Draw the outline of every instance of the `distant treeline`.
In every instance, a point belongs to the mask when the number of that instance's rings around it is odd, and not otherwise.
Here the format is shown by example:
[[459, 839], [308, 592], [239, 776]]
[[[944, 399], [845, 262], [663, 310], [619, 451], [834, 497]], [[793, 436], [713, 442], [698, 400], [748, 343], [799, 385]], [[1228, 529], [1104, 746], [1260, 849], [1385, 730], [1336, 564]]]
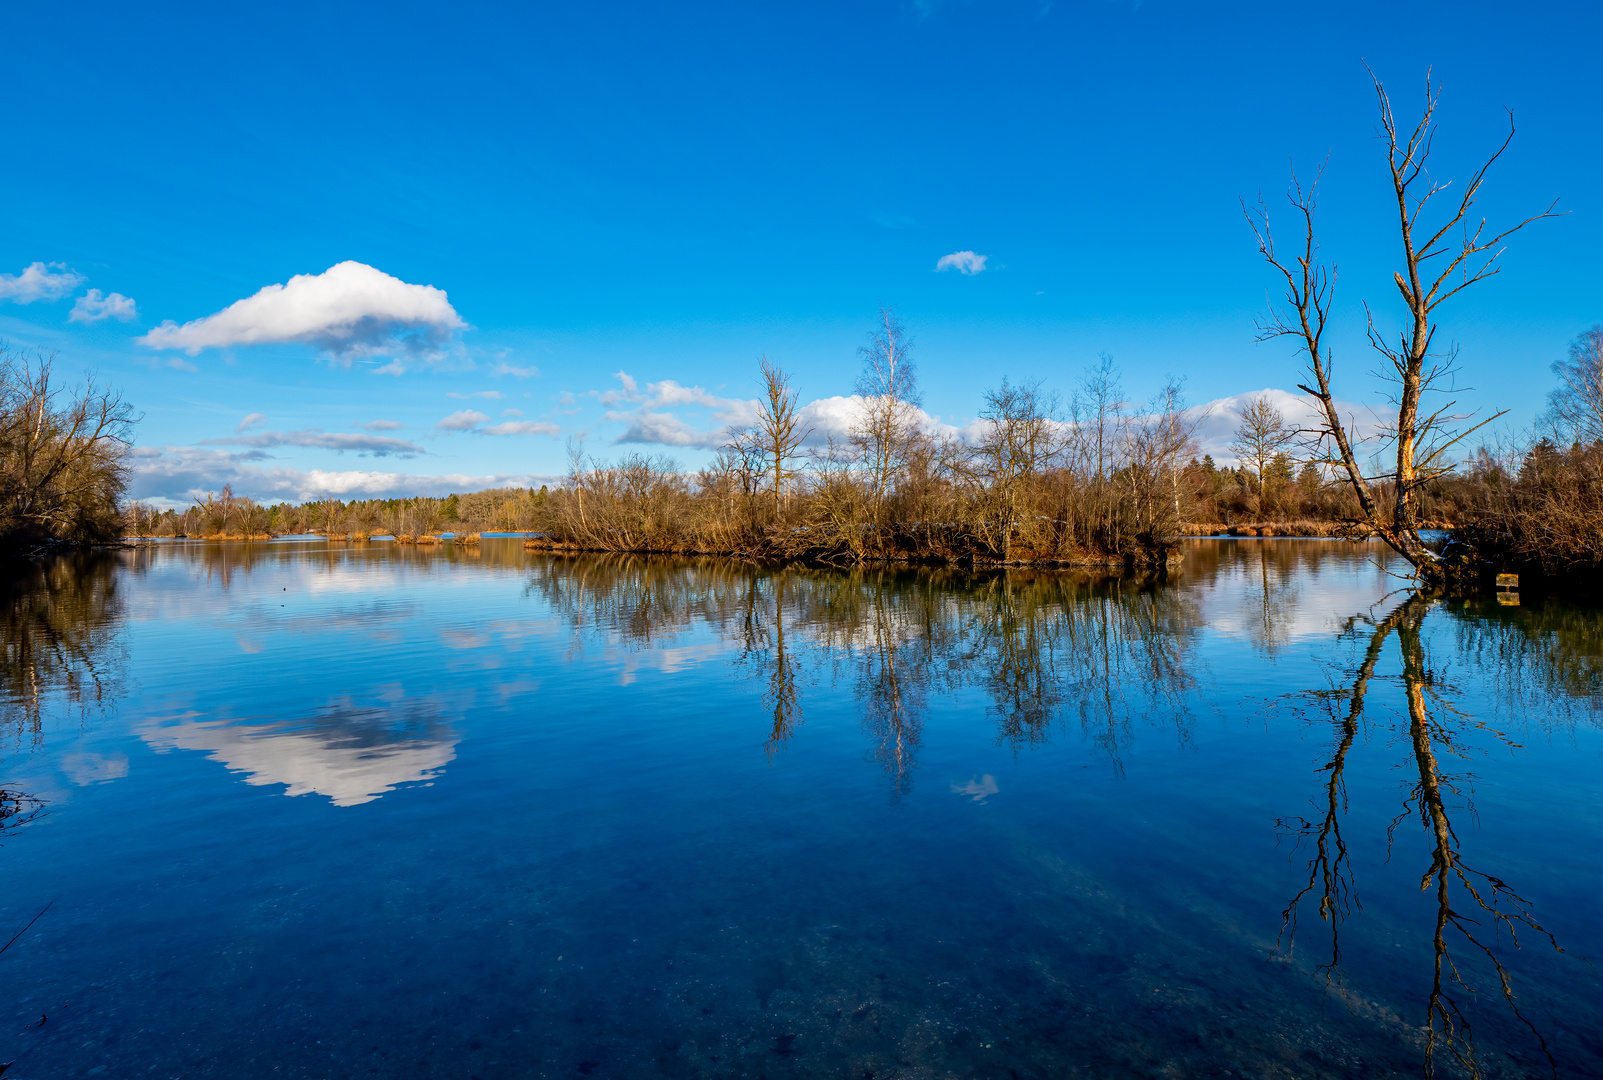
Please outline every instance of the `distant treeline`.
[[220, 494], [210, 494], [184, 510], [157, 510], [143, 503], [131, 503], [125, 513], [127, 532], [133, 536], [241, 539], [303, 534], [366, 538], [373, 535], [425, 536], [448, 532], [528, 531], [537, 528], [540, 512], [548, 496], [546, 489], [506, 488], [436, 497], [351, 500], [326, 499], [299, 503], [261, 504], [225, 488]]

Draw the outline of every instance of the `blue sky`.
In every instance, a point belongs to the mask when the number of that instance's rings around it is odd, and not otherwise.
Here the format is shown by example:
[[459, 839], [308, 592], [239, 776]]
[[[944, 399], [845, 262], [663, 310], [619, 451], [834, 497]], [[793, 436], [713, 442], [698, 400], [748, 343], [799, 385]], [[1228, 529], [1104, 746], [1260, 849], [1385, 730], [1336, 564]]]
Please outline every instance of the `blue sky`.
[[[1397, 239], [1365, 59], [1411, 111], [1431, 64], [1444, 87], [1436, 175], [1461, 180], [1498, 140], [1511, 107], [1520, 131], [1481, 203], [1493, 223], [1539, 211], [1556, 196], [1569, 215], [1516, 237], [1501, 275], [1443, 311], [1474, 405], [1528, 423], [1551, 384], [1548, 367], [1577, 332], [1603, 319], [1597, 7], [1588, 5], [1303, 4], [928, 2], [924, 3], [620, 5], [9, 5], [0, 16], [9, 64], [11, 162], [0, 174], [0, 335], [14, 347], [55, 350], [63, 374], [93, 368], [144, 412], [136, 495], [176, 501], [226, 482], [262, 497], [458, 488], [562, 472], [566, 437], [581, 434], [597, 455], [664, 448], [689, 465], [754, 391], [759, 354], [791, 370], [805, 401], [848, 394], [876, 306], [893, 305], [915, 335], [928, 412], [959, 428], [1000, 377], [1041, 378], [1066, 393], [1100, 351], [1114, 355], [1134, 398], [1176, 373], [1196, 403], [1297, 381], [1288, 347], [1252, 341], [1270, 279], [1258, 261], [1237, 200], [1282, 191], [1290, 160], [1309, 171], [1328, 158], [1322, 201], [1326, 253], [1339, 264], [1336, 354], [1341, 397], [1363, 401], [1376, 394], [1361, 302], [1394, 325]], [[344, 283], [311, 277], [232, 316], [191, 326], [264, 289], [345, 264]], [[938, 259], [962, 251], [985, 256], [982, 272], [936, 271]], [[360, 325], [318, 329], [355, 304], [375, 305]]]

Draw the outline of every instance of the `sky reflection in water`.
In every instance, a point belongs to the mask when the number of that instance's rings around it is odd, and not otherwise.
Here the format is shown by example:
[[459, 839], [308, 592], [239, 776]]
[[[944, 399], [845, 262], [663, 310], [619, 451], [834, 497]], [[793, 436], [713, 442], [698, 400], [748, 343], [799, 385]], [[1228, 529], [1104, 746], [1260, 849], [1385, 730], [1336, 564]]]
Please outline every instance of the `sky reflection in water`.
[[1603, 619], [1586, 610], [1407, 603], [1376, 548], [1284, 540], [1197, 542], [1179, 581], [1162, 587], [1023, 573], [761, 571], [727, 562], [528, 556], [510, 539], [471, 550], [192, 545], [50, 564], [7, 585], [0, 856], [5, 937], [54, 904], [0, 959], [12, 995], [0, 1041], [8, 1078], [116, 1074], [207, 1076], [785, 1076], [1462, 1075], [1603, 1075], [1600, 890]]

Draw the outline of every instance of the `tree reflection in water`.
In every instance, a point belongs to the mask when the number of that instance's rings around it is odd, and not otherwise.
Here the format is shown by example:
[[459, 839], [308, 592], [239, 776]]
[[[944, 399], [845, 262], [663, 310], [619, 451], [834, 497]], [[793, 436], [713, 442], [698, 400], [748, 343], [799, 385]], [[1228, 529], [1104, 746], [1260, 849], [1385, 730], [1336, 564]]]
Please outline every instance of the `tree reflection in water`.
[[[1212, 545], [1187, 563], [1186, 578], [1172, 588], [1070, 573], [774, 569], [722, 560], [525, 555], [515, 542], [486, 546], [473, 568], [520, 574], [537, 621], [555, 615], [576, 651], [597, 646], [624, 652], [623, 677], [652, 650], [666, 666], [680, 653], [730, 661], [747, 683], [750, 716], [734, 753], [773, 759], [839, 700], [862, 724], [844, 733], [873, 765], [859, 766], [898, 799], [914, 788], [920, 759], [956, 697], [964, 721], [1004, 748], [1026, 749], [1077, 734], [1117, 766], [1141, 726], [1169, 725], [1183, 743], [1206, 704], [1198, 644], [1207, 618], [1215, 641], [1233, 636], [1249, 645], [1240, 678], [1256, 691], [1298, 662], [1291, 643], [1323, 642], [1329, 614], [1364, 601], [1331, 602], [1320, 561], [1352, 558], [1336, 545], [1255, 540]], [[1384, 764], [1407, 768], [1406, 808], [1385, 839], [1382, 817], [1364, 839], [1410, 841], [1421, 823], [1421, 881], [1434, 915], [1417, 919], [1419, 945], [1432, 926], [1431, 979], [1419, 955], [1417, 1007], [1427, 1024], [1407, 1024], [1400, 1037], [1419, 1040], [1427, 1071], [1494, 1073], [1502, 1062], [1477, 1061], [1470, 1020], [1485, 1058], [1497, 1042], [1545, 1044], [1516, 1028], [1562, 980], [1538, 982], [1529, 947], [1512, 973], [1499, 939], [1504, 930], [1556, 944], [1508, 882], [1466, 864], [1456, 827], [1464, 827], [1468, 779], [1454, 762], [1486, 730], [1462, 714], [1425, 645], [1446, 612], [1459, 653], [1496, 703], [1525, 702], [1548, 716], [1595, 720], [1603, 691], [1603, 629], [1593, 613], [1442, 606], [1415, 596], [1380, 618], [1348, 626], [1359, 639], [1352, 669], [1312, 698], [1331, 726], [1312, 819], [1281, 822], [1302, 837], [1309, 863], [1283, 913], [1282, 944], [1313, 937], [1326, 981], [1340, 983], [1345, 963], [1378, 995], [1388, 994], [1348, 917], [1358, 910], [1347, 783], [1358, 793]], [[888, 1023], [921, 1032], [949, 1006], [995, 1003], [1041, 1062], [1061, 1063], [1060, 1040], [1112, 1046], [1175, 1072], [1157, 1056], [1193, 1037], [1240, 1072], [1266, 1073], [1288, 1043], [1308, 1069], [1324, 1070], [1300, 989], [1250, 990], [1232, 960], [1258, 948], [1257, 923], [1230, 941], [1206, 936], [1176, 943], [1186, 918], [1135, 925], [1090, 900], [1055, 925], [1063, 894], [1047, 884], [1043, 902], [1016, 916], [1062, 927], [1063, 948], [1042, 947], [1051, 985], [969, 964], [973, 989], [938, 1002], [876, 1000]], [[322, 793], [343, 807], [371, 802], [400, 784], [429, 779], [453, 760], [462, 698], [407, 700], [334, 692], [269, 718], [216, 711], [139, 728], [151, 746], [204, 752], [257, 782]], [[37, 567], [7, 594], [6, 709], [19, 734], [60, 711], [50, 694], [88, 706], [114, 699], [122, 682], [117, 577], [112, 559]], [[196, 561], [213, 590], [240, 586], [257, 564], [291, 563], [309, 579], [379, 563], [408, 575], [444, 574], [465, 556], [390, 546], [286, 546], [201, 545], [128, 557], [135, 572], [148, 558]], [[1397, 685], [1396, 737], [1409, 748], [1391, 761], [1367, 762], [1364, 737]], [[1082, 804], [1111, 821], [1152, 774], [1132, 776]], [[1386, 1025], [1354, 1025], [1351, 1053], [1392, 1050], [1389, 1010]], [[1180, 777], [1199, 808], [1240, 774]], [[1079, 930], [1135, 927], [1118, 943], [1077, 946]], [[1228, 832], [1162, 823], [1163, 836], [1229, 840]], [[1239, 855], [1203, 851], [1194, 869], [1230, 873]], [[954, 790], [981, 802], [997, 785], [982, 773]], [[1193, 958], [1197, 985], [1157, 1003], [1158, 989], [1176, 985]], [[1083, 1027], [1031, 1009], [1086, 1007]], [[1503, 1001], [1475, 1014], [1472, 986], [1490, 998], [1493, 985]], [[350, 617], [350, 630], [372, 629], [366, 608]], [[321, 625], [335, 626], [345, 608], [325, 607]], [[863, 946], [876, 974], [890, 961]], [[1108, 905], [1133, 895], [1107, 885]], [[1346, 1057], [1318, 1075], [1345, 1075]], [[1372, 597], [1371, 577], [1353, 587]], [[1262, 835], [1261, 815], [1244, 832]]]
[[881, 567], [850, 570], [764, 569], [722, 560], [701, 561], [628, 556], [546, 558], [537, 563], [526, 590], [540, 597], [570, 626], [575, 654], [595, 635], [631, 651], [662, 647], [702, 626], [736, 645], [735, 665], [763, 683], [765, 750], [771, 758], [803, 723], [803, 687], [821, 680], [853, 688], [873, 758], [884, 768], [896, 797], [911, 791], [930, 696], [972, 687], [986, 692], [999, 741], [1017, 746], [1044, 743], [1066, 713], [1077, 717], [1083, 734], [1116, 763], [1136, 713], [1171, 717], [1185, 739], [1196, 684], [1187, 656], [1204, 619], [1194, 600], [1175, 590], [1086, 575], [1008, 571], [991, 575]]
[[118, 556], [105, 553], [89, 553], [16, 563], [6, 568], [0, 610], [4, 640], [4, 665], [0, 672], [0, 725], [19, 748], [25, 739], [36, 746], [43, 738], [44, 722], [50, 712], [63, 709], [83, 715], [108, 706], [121, 696], [125, 658], [121, 639], [122, 605], [117, 586]]
[[740, 650], [736, 658], [736, 665], [754, 667], [765, 681], [764, 706], [772, 714], [772, 725], [764, 747], [770, 761], [803, 721], [799, 679], [801, 668], [793, 646], [787, 650], [785, 626], [788, 574], [778, 573], [765, 580], [774, 594], [771, 602], [764, 594], [765, 579], [753, 574], [746, 584], [743, 617], [739, 625]]
[[1446, 797], [1465, 798], [1460, 782], [1440, 768], [1440, 753], [1461, 755], [1457, 729], [1471, 724], [1507, 742], [1506, 736], [1471, 720], [1447, 696], [1451, 691], [1430, 666], [1420, 629], [1434, 601], [1415, 592], [1370, 627], [1363, 657], [1348, 684], [1310, 694], [1326, 709], [1335, 729], [1335, 746], [1325, 770], [1324, 817], [1318, 822], [1281, 820], [1280, 825], [1313, 840], [1307, 882], [1284, 909], [1281, 940], [1288, 955], [1296, 939], [1298, 910], [1311, 896], [1318, 899], [1317, 913], [1329, 932], [1329, 959], [1318, 966], [1330, 981], [1340, 980], [1340, 927], [1356, 903], [1351, 860], [1341, 833], [1341, 819], [1348, 806], [1343, 773], [1364, 717], [1365, 702], [1388, 637], [1397, 636], [1401, 680], [1407, 707], [1409, 743], [1416, 777], [1405, 798], [1405, 809], [1388, 828], [1388, 850], [1396, 840], [1396, 828], [1415, 815], [1430, 838], [1431, 860], [1421, 879], [1420, 890], [1435, 893], [1436, 915], [1432, 937], [1434, 958], [1424, 1026], [1424, 1072], [1434, 1076], [1437, 1052], [1444, 1049], [1471, 1077], [1483, 1075], [1465, 1006], [1475, 996], [1469, 964], [1454, 957], [1454, 941], [1490, 963], [1502, 1000], [1534, 1037], [1555, 1076], [1557, 1065], [1541, 1033], [1519, 1007], [1510, 974], [1494, 945], [1504, 931], [1518, 950], [1520, 930], [1536, 934], [1561, 953], [1557, 940], [1535, 920], [1528, 901], [1502, 879], [1469, 866], [1463, 859]]

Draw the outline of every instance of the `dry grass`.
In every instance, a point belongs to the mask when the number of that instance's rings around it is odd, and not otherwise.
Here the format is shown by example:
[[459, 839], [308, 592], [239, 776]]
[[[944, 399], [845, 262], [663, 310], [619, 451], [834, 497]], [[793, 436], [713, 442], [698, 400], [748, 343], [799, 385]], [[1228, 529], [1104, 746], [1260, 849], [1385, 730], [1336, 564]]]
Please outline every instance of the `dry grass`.
[[[1206, 523], [1188, 523], [1183, 527], [1186, 535], [1206, 537], [1216, 536], [1251, 537], [1289, 537], [1355, 539], [1367, 535], [1364, 529], [1356, 523], [1338, 520], [1318, 520], [1305, 518], [1287, 521], [1265, 521], [1238, 523], [1231, 525], [1216, 522]], [[1450, 521], [1422, 520], [1419, 528], [1452, 530], [1454, 526]]]

